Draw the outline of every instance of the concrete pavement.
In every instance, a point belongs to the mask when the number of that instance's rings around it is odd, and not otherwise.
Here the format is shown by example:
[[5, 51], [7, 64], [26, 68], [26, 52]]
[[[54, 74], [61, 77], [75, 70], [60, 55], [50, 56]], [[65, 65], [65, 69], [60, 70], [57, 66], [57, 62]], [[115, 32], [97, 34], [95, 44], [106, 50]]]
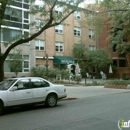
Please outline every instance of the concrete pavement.
[[71, 86], [66, 86], [67, 92], [67, 98], [71, 99], [76, 98], [83, 98], [88, 97], [99, 96], [106, 95], [115, 94], [127, 92], [130, 92], [130, 90], [128, 89], [118, 89], [104, 88], [104, 86], [77, 86], [79, 87]]

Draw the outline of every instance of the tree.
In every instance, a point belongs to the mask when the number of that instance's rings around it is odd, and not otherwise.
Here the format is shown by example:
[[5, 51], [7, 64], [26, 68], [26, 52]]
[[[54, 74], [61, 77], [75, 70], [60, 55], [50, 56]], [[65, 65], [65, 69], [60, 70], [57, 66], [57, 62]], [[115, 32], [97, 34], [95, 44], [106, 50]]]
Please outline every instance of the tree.
[[[40, 28], [38, 31], [33, 33], [31, 31], [31, 34], [17, 35], [14, 37], [12, 37], [8, 40], [10, 41], [6, 41], [6, 45], [9, 45], [4, 53], [2, 53], [1, 46], [0, 44], [0, 80], [1, 82], [4, 78], [4, 62], [6, 58], [12, 49], [21, 44], [26, 43], [32, 40], [38, 36], [44, 31], [49, 28], [53, 27], [60, 24], [64, 22], [64, 20], [77, 10], [78, 11], [80, 11], [80, 8], [78, 8], [78, 5], [85, 0], [74, 0], [76, 1], [70, 0], [64, 0], [63, 2], [58, 0], [42, 0], [44, 5], [40, 6], [34, 4], [35, 0], [30, 0], [30, 10], [30, 11], [26, 13], [30, 13], [30, 15], [34, 15], [38, 14], [42, 17], [44, 17], [44, 26], [42, 22], [39, 24], [39, 28]], [[10, 11], [10, 16], [13, 15], [18, 15], [16, 11], [10, 6], [13, 3], [15, 3], [15, 0], [0, 0], [0, 33], [4, 33], [3, 32], [8, 30], [9, 24], [9, 23], [6, 19], [6, 15], [5, 13], [7, 9], [9, 13]], [[64, 9], [63, 13], [60, 14], [56, 13], [55, 8], [57, 4], [57, 7], [63, 7]], [[37, 22], [33, 21], [30, 23], [30, 27], [34, 27], [34, 26], [36, 23]], [[2, 25], [5, 25], [5, 28], [2, 28]], [[15, 19], [18, 20], [20, 19]]]
[[127, 43], [129, 38], [130, 38], [130, 23], [129, 21], [130, 17], [129, 15], [130, 11], [129, 6], [130, 8], [130, 1], [128, 0], [103, 0], [102, 5], [106, 10], [105, 12], [108, 14], [109, 19], [109, 23], [111, 27], [111, 32], [109, 38], [112, 41], [116, 44], [123, 43], [123, 42]]
[[130, 1], [128, 0], [103, 0], [102, 5], [102, 7], [105, 7], [107, 13], [109, 18], [109, 23], [111, 28], [110, 33], [108, 38], [110, 39], [112, 46], [116, 45], [116, 49], [117, 53], [121, 54], [125, 54], [129, 67], [130, 67], [130, 65], [128, 57], [128, 55], [126, 54], [130, 53], [130, 21], [129, 23], [130, 15], [129, 17], [130, 11]]
[[18, 50], [15, 50], [15, 53], [12, 54], [11, 57], [13, 60], [10, 60], [9, 63], [9, 67], [12, 73], [13, 72], [14, 72], [17, 78], [18, 73], [21, 72], [22, 72], [22, 63], [23, 61], [21, 53], [21, 49]]
[[107, 40], [109, 39], [110, 43], [111, 41], [110, 46], [112, 47], [116, 45], [116, 51], [120, 54], [125, 54], [129, 65], [130, 66], [129, 60], [128, 59], [127, 54], [130, 53], [130, 46], [129, 48], [130, 40], [130, 21], [129, 23], [130, 15], [130, 1], [128, 0], [102, 0], [99, 4], [95, 4], [90, 6], [89, 9], [90, 9], [93, 16], [92, 18], [88, 20], [82, 21], [81, 25], [85, 25], [85, 23], [89, 24], [90, 25], [94, 28], [95, 32], [95, 35], [99, 38], [101, 33], [106, 25], [110, 29], [108, 33], [109, 33]]
[[93, 39], [99, 39], [100, 35], [103, 31], [104, 26], [102, 25], [104, 25], [104, 21], [108, 20], [107, 19], [106, 14], [98, 11], [100, 10], [101, 12], [101, 9], [99, 5], [97, 4], [94, 4], [90, 5], [86, 7], [89, 11], [85, 12], [87, 17], [79, 22], [82, 27], [84, 27], [88, 28], [88, 27], [92, 29], [93, 29], [94, 33]]
[[84, 59], [86, 55], [87, 49], [85, 44], [81, 41], [78, 43], [74, 44], [73, 49], [73, 54], [75, 58], [80, 59]]
[[106, 50], [104, 49], [100, 49], [98, 50], [88, 51], [87, 57], [88, 61], [87, 66], [88, 68], [94, 66], [92, 67], [97, 67], [99, 69], [103, 68], [104, 67], [105, 67], [111, 63], [110, 57], [109, 56]]
[[84, 75], [85, 70], [85, 66], [86, 62], [85, 64], [87, 52], [88, 50], [85, 44], [81, 41], [79, 41], [79, 43], [74, 44], [73, 49], [73, 54], [79, 64], [79, 65], [81, 69], [81, 73]]

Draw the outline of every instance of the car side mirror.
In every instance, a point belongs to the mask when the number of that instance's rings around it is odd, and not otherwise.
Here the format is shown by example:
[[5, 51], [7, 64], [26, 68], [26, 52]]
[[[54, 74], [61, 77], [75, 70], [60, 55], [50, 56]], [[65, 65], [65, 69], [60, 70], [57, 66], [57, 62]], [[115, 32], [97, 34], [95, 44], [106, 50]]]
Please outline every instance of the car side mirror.
[[14, 87], [10, 90], [13, 91], [14, 91], [18, 89], [18, 87], [16, 86], [12, 86]]

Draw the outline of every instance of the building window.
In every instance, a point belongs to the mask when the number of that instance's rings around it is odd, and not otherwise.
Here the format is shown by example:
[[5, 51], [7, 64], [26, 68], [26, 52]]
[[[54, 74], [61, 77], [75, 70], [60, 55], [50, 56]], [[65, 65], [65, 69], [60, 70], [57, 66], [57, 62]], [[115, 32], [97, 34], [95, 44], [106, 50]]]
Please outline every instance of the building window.
[[113, 52], [116, 52], [116, 48], [117, 44], [114, 44], [113, 48]]
[[82, 19], [81, 18], [81, 13], [76, 11], [74, 13], [74, 18], [78, 20]]
[[60, 7], [58, 4], [57, 6], [56, 4], [55, 9], [56, 14], [61, 15], [63, 14], [63, 7]]
[[117, 59], [113, 59], [113, 66], [116, 67], [117, 67]]
[[94, 31], [91, 29], [89, 29], [89, 38], [93, 38], [94, 34]]
[[1, 40], [2, 41], [7, 41], [14, 42], [20, 39], [22, 35], [22, 31], [21, 30], [7, 29], [3, 30], [5, 29], [2, 29]]
[[91, 45], [89, 45], [89, 50], [92, 51], [92, 50], [96, 50], [96, 47]]
[[44, 25], [44, 21], [42, 20], [38, 20], [38, 18], [35, 22], [35, 24], [36, 30], [40, 30]]
[[29, 15], [27, 11], [23, 11], [23, 16], [24, 14], [23, 19], [24, 23], [28, 24], [29, 22]]
[[[30, 58], [29, 60], [29, 55], [21, 55], [21, 59], [22, 63], [21, 61], [22, 65], [22, 69], [21, 72], [29, 72], [30, 68], [30, 63], [29, 65]], [[10, 64], [9, 66], [11, 60], [13, 60], [15, 59], [12, 59], [12, 55], [8, 55], [8, 56], [5, 61], [4, 64], [4, 71], [7, 72], [12, 72], [10, 68]]]
[[45, 42], [42, 40], [36, 40], [35, 42], [35, 46], [36, 50], [45, 50]]
[[55, 26], [55, 32], [58, 33], [63, 34], [63, 25], [57, 25], [59, 26]]
[[24, 58], [23, 63], [23, 72], [29, 72], [30, 67], [29, 64], [29, 55], [23, 55], [23, 60]]
[[81, 29], [78, 27], [74, 27], [74, 36], [81, 36]]
[[126, 60], [124, 59], [119, 59], [119, 67], [126, 67]]
[[61, 42], [56, 42], [55, 45], [55, 51], [58, 52], [63, 52], [63, 43]]
[[9, 8], [6, 8], [5, 12], [4, 19], [17, 22], [22, 22], [22, 10], [16, 9], [15, 8], [15, 13], [13, 12], [14, 11]]

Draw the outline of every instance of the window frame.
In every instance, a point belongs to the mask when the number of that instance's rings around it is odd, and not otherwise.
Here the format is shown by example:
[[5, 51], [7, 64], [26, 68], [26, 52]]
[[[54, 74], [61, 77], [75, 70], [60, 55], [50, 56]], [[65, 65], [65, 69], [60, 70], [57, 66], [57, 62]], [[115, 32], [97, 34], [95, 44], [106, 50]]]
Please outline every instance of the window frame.
[[[36, 40], [35, 41], [35, 50], [38, 51], [45, 51], [45, 41], [43, 40], [38, 39]], [[43, 42], [43, 46], [40, 45], [41, 42]], [[38, 41], [38, 45], [36, 45], [37, 43]], [[43, 47], [43, 49], [40, 48]]]
[[63, 42], [56, 42], [55, 45], [55, 51], [58, 52], [64, 52], [64, 46]]
[[94, 36], [94, 30], [93, 29], [89, 29], [89, 37], [91, 40]]
[[74, 36], [81, 37], [81, 28], [77, 27], [74, 27]]
[[89, 45], [89, 50], [91, 51], [96, 50], [96, 46], [92, 45]]
[[[43, 88], [50, 87], [50, 84], [46, 81], [41, 79], [33, 78], [35, 79], [30, 79], [31, 84], [31, 88], [34, 89]], [[33, 86], [33, 85], [36, 81], [40, 81], [38, 82], [42, 84], [38, 85], [40, 86], [37, 85], [36, 87], [36, 83], [34, 87]], [[43, 84], [42, 83], [46, 83], [48, 86], [42, 86]], [[34, 81], [33, 82], [33, 80], [34, 80]]]
[[61, 34], [63, 34], [63, 25], [60, 24], [60, 25], [55, 26], [55, 32]]
[[74, 18], [77, 20], [81, 20], [81, 12], [79, 12], [75, 11], [74, 14]]
[[55, 8], [55, 13], [59, 15], [62, 15], [63, 13], [63, 7], [58, 7], [58, 5], [56, 5]]

